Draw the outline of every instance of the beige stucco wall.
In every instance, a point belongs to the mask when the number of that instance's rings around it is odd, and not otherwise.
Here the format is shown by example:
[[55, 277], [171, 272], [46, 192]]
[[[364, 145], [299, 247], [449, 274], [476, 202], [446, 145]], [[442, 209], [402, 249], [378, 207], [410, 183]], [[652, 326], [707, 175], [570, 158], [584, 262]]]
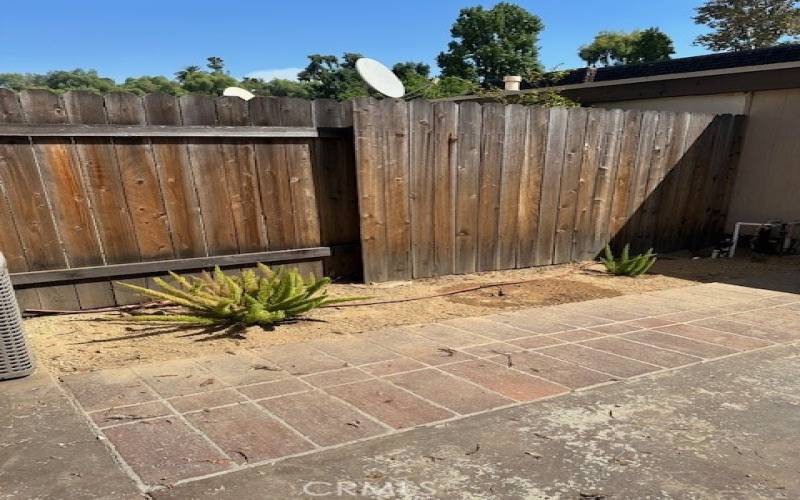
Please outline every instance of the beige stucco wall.
[[729, 232], [736, 221], [759, 222], [776, 219], [788, 221], [800, 220], [800, 89], [788, 89], [742, 93], [662, 98], [600, 103], [594, 106], [609, 108], [744, 114], [748, 116], [746, 132], [742, 148], [738, 172], [726, 225]]
[[591, 106], [613, 109], [656, 110], [661, 111], [688, 111], [719, 114], [745, 114], [749, 93], [739, 92], [735, 93], [698, 96], [667, 97], [663, 98], [596, 103]]

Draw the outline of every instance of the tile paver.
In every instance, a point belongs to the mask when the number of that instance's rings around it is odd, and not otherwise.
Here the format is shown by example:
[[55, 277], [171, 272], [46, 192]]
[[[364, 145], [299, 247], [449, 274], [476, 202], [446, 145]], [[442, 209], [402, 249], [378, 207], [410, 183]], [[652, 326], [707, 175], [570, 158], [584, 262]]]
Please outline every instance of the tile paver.
[[232, 462], [186, 424], [176, 418], [161, 418], [108, 428], [103, 431], [122, 457], [147, 484], [169, 484], [181, 479], [213, 473], [229, 468]]
[[226, 384], [235, 386], [276, 380], [287, 377], [288, 373], [282, 370], [275, 365], [249, 353], [242, 353], [234, 356], [229, 354], [198, 359], [197, 363], [208, 371], [214, 376]]
[[530, 335], [531, 332], [493, 321], [491, 321], [485, 317], [478, 317], [476, 318], [460, 318], [443, 322], [443, 324], [455, 327], [493, 339], [501, 341], [506, 341]]
[[[512, 365], [515, 369], [530, 373], [573, 389], [580, 388], [610, 381], [615, 378], [608, 374], [600, 372], [535, 352], [526, 352], [511, 355]], [[506, 360], [497, 357], [489, 359], [504, 364]]]
[[310, 390], [309, 386], [300, 380], [292, 378], [283, 380], [252, 385], [237, 388], [237, 391], [254, 400], [265, 398], [278, 396]]
[[315, 391], [278, 397], [260, 401], [259, 404], [291, 426], [310, 438], [314, 442], [322, 447], [360, 439], [384, 433], [388, 430], [356, 410], [326, 394]]
[[575, 330], [551, 334], [547, 337], [564, 342], [577, 342], [587, 340], [604, 336], [605, 334], [583, 329]]
[[403, 328], [398, 328], [385, 331], [372, 332], [368, 334], [364, 334], [368, 340], [405, 356], [429, 365], [439, 365], [469, 359], [469, 355], [455, 350], [443, 342], [436, 342], [413, 334], [411, 330]]
[[601, 371], [619, 377], [631, 377], [658, 370], [659, 367], [601, 351], [597, 351], [580, 345], [568, 344], [542, 349], [540, 352], [565, 361], [572, 362], [591, 369]]
[[371, 375], [357, 368], [346, 368], [342, 369], [314, 374], [300, 377], [306, 382], [317, 387], [326, 387], [348, 383], [356, 382], [366, 380], [372, 378]]
[[728, 355], [737, 352], [733, 349], [721, 346], [693, 340], [686, 338], [652, 330], [645, 330], [622, 335], [621, 338], [629, 339], [638, 342], [690, 355], [708, 359]]
[[530, 401], [569, 391], [566, 387], [548, 381], [541, 378], [527, 375], [488, 360], [475, 360], [444, 366], [443, 370], [466, 379], [483, 386], [516, 401]]
[[172, 411], [164, 404], [159, 401], [152, 402], [129, 406], [113, 408], [90, 413], [91, 418], [100, 428], [113, 425], [164, 416], [172, 415]]
[[308, 374], [345, 367], [348, 363], [315, 349], [310, 344], [305, 344], [297, 343], [274, 346], [257, 350], [258, 354], [277, 365], [281, 368], [293, 375], [301, 375]]
[[361, 338], [353, 337], [347, 337], [321, 341], [314, 343], [314, 347], [334, 357], [342, 360], [352, 365], [359, 365], [378, 362], [397, 358], [398, 354], [367, 341]]
[[747, 350], [759, 348], [770, 345], [772, 343], [758, 339], [701, 327], [696, 325], [677, 324], [655, 329], [658, 331], [720, 345], [738, 350]]
[[413, 333], [438, 343], [441, 343], [453, 348], [457, 348], [483, 344], [490, 340], [489, 338], [462, 330], [457, 328], [435, 323], [425, 325], [408, 327]]
[[346, 401], [364, 412], [397, 429], [407, 428], [449, 418], [455, 415], [451, 412], [433, 405], [424, 400], [382, 380], [377, 380], [337, 386], [325, 389], [326, 392]]
[[527, 332], [545, 334], [562, 332], [574, 329], [574, 327], [567, 325], [534, 317], [528, 314], [509, 313], [505, 314], [499, 314], [488, 316], [489, 320], [499, 323], [515, 327]]
[[260, 409], [253, 403], [244, 404], [219, 408], [187, 414], [186, 418], [209, 437], [214, 443], [222, 449], [237, 463], [247, 463], [305, 451], [313, 448], [312, 444], [302, 438], [283, 424]]
[[538, 335], [510, 341], [509, 343], [526, 349], [534, 349], [562, 344], [566, 341], [550, 335]]
[[606, 337], [584, 342], [582, 344], [595, 349], [615, 354], [665, 368], [673, 368], [690, 364], [696, 362], [701, 361], [701, 358], [641, 344], [614, 337]]
[[177, 360], [167, 363], [158, 363], [135, 367], [134, 371], [151, 387], [160, 395], [165, 398], [221, 389], [227, 386], [220, 379], [203, 368], [193, 360]]
[[182, 413], [194, 411], [241, 402], [247, 398], [233, 389], [224, 389], [222, 390], [207, 392], [185, 396], [181, 396], [169, 399], [168, 401], [177, 411]]
[[64, 383], [86, 411], [92, 411], [107, 408], [134, 404], [157, 399], [157, 395], [137, 376], [133, 370], [125, 368], [126, 369], [114, 369], [91, 373], [68, 375], [61, 376]]
[[396, 359], [385, 361], [363, 366], [361, 368], [362, 370], [375, 376], [383, 376], [425, 368], [427, 365], [409, 358], [402, 357]]
[[454, 377], [443, 373], [435, 369], [427, 369], [388, 377], [386, 380], [422, 396], [427, 399], [458, 413], [465, 414], [486, 410], [514, 402], [497, 394]]
[[463, 348], [461, 350], [466, 353], [479, 358], [494, 356], [500, 354], [518, 352], [524, 350], [524, 348], [510, 343], [496, 342], [482, 345]]
[[783, 329], [752, 325], [731, 320], [724, 318], [709, 318], [691, 323], [692, 324], [725, 332], [749, 336], [775, 342], [790, 342], [794, 340], [800, 340], [800, 328], [795, 330]]

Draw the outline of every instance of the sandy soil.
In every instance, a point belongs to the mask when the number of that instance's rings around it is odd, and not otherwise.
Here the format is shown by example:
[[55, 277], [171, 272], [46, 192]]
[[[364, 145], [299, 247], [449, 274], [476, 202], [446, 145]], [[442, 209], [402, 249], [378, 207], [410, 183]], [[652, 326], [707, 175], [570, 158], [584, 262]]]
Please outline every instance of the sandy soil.
[[586, 300], [690, 285], [698, 282], [743, 280], [771, 269], [800, 269], [800, 257], [771, 258], [764, 262], [753, 262], [744, 256], [733, 261], [716, 259], [693, 259], [687, 254], [671, 254], [661, 258], [649, 275], [633, 278], [608, 276], [597, 263], [484, 273], [378, 284], [335, 284], [330, 287], [331, 294], [337, 296], [371, 296], [370, 301], [393, 300], [420, 297], [459, 290], [482, 284], [533, 280], [525, 283], [486, 288], [452, 295], [398, 303], [350, 307], [333, 307], [313, 311], [306, 320], [279, 326], [271, 332], [252, 327], [242, 335], [198, 329], [152, 327], [96, 321], [98, 317], [109, 318], [119, 314], [88, 314], [31, 318], [24, 322], [38, 360], [56, 372], [89, 371], [168, 359], [194, 357], [306, 340], [323, 336], [353, 334], [389, 326], [420, 323], [457, 317], [478, 316], [504, 310]]

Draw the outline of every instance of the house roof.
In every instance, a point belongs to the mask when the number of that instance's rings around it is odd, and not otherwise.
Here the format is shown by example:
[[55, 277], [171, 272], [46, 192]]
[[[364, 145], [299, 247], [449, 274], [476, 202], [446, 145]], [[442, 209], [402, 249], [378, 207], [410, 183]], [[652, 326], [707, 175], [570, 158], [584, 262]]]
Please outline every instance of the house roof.
[[756, 66], [795, 62], [800, 62], [800, 44], [787, 44], [768, 48], [734, 52], [721, 53], [690, 57], [680, 58], [657, 62], [596, 68], [582, 68], [567, 71], [565, 75], [557, 80], [551, 82], [550, 85], [562, 86], [598, 82], [606, 82], [638, 78], [654, 77], [664, 75], [672, 75], [738, 68], [749, 68]]

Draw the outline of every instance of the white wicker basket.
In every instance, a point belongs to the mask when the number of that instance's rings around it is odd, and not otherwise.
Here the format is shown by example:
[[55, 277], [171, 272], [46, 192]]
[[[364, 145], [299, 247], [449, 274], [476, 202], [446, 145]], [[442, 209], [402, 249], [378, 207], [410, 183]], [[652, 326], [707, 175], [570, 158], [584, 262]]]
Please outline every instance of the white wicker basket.
[[11, 282], [5, 257], [0, 252], [0, 380], [23, 377], [33, 373], [35, 366], [23, 330], [21, 317]]

